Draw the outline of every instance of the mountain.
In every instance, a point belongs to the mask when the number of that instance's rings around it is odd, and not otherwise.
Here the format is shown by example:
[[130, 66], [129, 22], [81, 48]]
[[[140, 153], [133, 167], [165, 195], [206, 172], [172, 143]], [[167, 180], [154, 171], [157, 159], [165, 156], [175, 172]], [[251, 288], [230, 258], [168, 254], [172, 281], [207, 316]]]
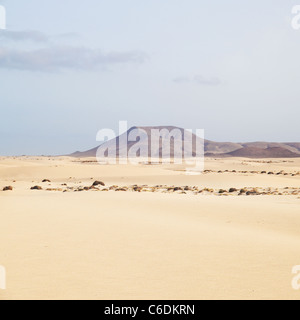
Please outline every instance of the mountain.
[[250, 147], [247, 146], [245, 147], [226, 154], [226, 156], [236, 157], [257, 158], [289, 158], [300, 157], [300, 154], [297, 154], [284, 147], [267, 147], [269, 148]]
[[[144, 151], [147, 156], [151, 154], [151, 147], [153, 151], [151, 156], [154, 158], [161, 158], [164, 152], [170, 148], [170, 157], [175, 158], [182, 157], [184, 152], [192, 156], [196, 155], [197, 150], [196, 148], [197, 144], [203, 146], [204, 140], [192, 133], [181, 128], [170, 126], [158, 126], [156, 127], [133, 127], [123, 134], [102, 144], [96, 148], [83, 152], [76, 152], [70, 155], [74, 157], [96, 157], [97, 153], [101, 149], [105, 155], [108, 155], [104, 151], [108, 149], [119, 157], [123, 157], [127, 155], [129, 151], [133, 152], [134, 150], [139, 148]], [[169, 133], [172, 133], [172, 140], [170, 146], [170, 140], [168, 137]], [[122, 143], [124, 140], [127, 141], [127, 148], [126, 144]], [[162, 135], [164, 139], [160, 139], [160, 135]], [[183, 148], [184, 144], [185, 140], [185, 149]], [[198, 148], [199, 151], [202, 148]], [[135, 148], [135, 146], [139, 147]]]
[[244, 147], [254, 147], [263, 149], [274, 148], [283, 148], [288, 150], [294, 153], [300, 154], [300, 143], [277, 143], [259, 142], [254, 142], [250, 143], [245, 143], [241, 145]]
[[[150, 150], [152, 145], [154, 152], [153, 157], [157, 158], [162, 156], [164, 150], [168, 150], [170, 146], [169, 140], [160, 140], [160, 131], [164, 138], [168, 138], [168, 133], [173, 131], [174, 135], [172, 139], [170, 152], [171, 157], [182, 157], [183, 153], [183, 141], [187, 141], [185, 151], [189, 154], [195, 156], [197, 151], [196, 146], [200, 146], [204, 143], [205, 156], [210, 157], [235, 157], [258, 158], [293, 158], [300, 157], [300, 143], [280, 143], [258, 142], [243, 143], [221, 142], [216, 142], [208, 140], [204, 140], [192, 133], [184, 129], [172, 126], [155, 126], [151, 127], [133, 127], [121, 135], [104, 143], [97, 147], [83, 152], [77, 151], [69, 156], [82, 158], [87, 157], [96, 157], [98, 149], [102, 150], [103, 154], [108, 155], [104, 151], [108, 149], [119, 158], [127, 155], [129, 150], [136, 151], [140, 148], [147, 155], [151, 154]], [[127, 146], [121, 143], [119, 143], [127, 139]], [[178, 148], [173, 148], [175, 144]]]

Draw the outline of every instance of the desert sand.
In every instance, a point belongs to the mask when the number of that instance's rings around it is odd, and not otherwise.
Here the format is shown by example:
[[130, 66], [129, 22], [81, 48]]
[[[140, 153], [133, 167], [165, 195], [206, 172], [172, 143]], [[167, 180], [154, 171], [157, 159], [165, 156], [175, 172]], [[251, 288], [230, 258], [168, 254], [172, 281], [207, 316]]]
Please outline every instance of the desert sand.
[[[92, 160], [63, 157], [1, 157], [0, 163], [0, 265], [5, 266], [7, 274], [7, 290], [0, 290], [0, 299], [296, 299], [300, 299], [300, 292], [292, 289], [292, 268], [300, 263], [300, 159], [249, 160], [241, 158], [207, 159], [205, 165], [206, 172], [201, 175], [185, 175], [184, 166], [176, 165], [99, 165]], [[95, 181], [104, 182], [105, 186], [100, 185], [90, 188]], [[13, 190], [1, 191], [10, 185]], [[43, 190], [30, 190], [35, 186]], [[230, 188], [237, 189], [229, 193]]]

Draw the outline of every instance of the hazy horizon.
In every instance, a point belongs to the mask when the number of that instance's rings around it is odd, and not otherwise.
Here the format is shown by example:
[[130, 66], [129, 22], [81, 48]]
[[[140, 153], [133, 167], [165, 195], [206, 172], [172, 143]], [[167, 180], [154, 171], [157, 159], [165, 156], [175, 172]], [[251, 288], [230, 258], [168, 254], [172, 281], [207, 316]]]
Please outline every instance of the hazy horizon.
[[292, 7], [298, 4], [296, 0], [271, 0], [242, 3], [236, 0], [223, 2], [167, 0], [163, 2], [156, 0], [146, 3], [135, 0], [105, 0], [69, 1], [47, 0], [43, 1], [31, 0], [21, 3], [14, 0], [0, 1], [6, 9], [7, 30], [0, 30], [0, 69], [1, 74], [0, 99], [1, 117], [0, 124], [1, 144], [0, 155], [57, 155], [87, 150], [97, 146], [96, 135], [101, 128], [110, 128], [118, 131], [118, 120], [128, 120], [128, 127], [170, 125], [190, 129], [205, 129], [205, 138], [216, 142], [299, 142], [299, 125], [300, 111], [298, 106], [300, 58], [300, 32], [291, 27]]

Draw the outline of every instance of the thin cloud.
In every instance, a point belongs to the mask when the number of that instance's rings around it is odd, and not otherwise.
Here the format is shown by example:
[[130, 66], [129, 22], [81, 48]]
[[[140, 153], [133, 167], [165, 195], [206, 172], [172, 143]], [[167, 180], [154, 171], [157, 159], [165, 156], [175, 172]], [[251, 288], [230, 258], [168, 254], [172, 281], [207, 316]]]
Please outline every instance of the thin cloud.
[[2, 30], [0, 33], [0, 39], [3, 40], [18, 42], [27, 41], [39, 43], [43, 43], [48, 42], [53, 39], [53, 40], [63, 38], [63, 39], [68, 38], [73, 38], [78, 37], [78, 34], [73, 32], [66, 33], [55, 35], [48, 35], [42, 32], [33, 30], [25, 31], [20, 31]]
[[49, 41], [50, 37], [47, 35], [41, 32], [37, 31], [14, 31], [4, 30], [0, 32], [0, 39], [4, 40], [17, 41], [26, 41], [41, 42], [45, 42]]
[[208, 78], [201, 75], [197, 75], [193, 77], [181, 76], [173, 79], [173, 82], [179, 84], [183, 84], [192, 83], [204, 86], [218, 86], [222, 84], [222, 82], [219, 78], [215, 77]]
[[49, 39], [67, 39], [80, 38], [80, 34], [79, 34], [75, 32], [70, 32], [66, 33], [63, 33], [51, 36], [49, 36]]
[[173, 81], [174, 82], [179, 84], [183, 83], [187, 83], [191, 82], [191, 79], [188, 77], [181, 76], [181, 77], [174, 78]]
[[198, 84], [206, 86], [217, 86], [221, 84], [221, 80], [220, 79], [215, 77], [211, 78], [206, 78], [202, 76], [198, 75], [194, 77], [194, 82], [196, 82]]
[[51, 47], [28, 51], [3, 48], [0, 47], [0, 68], [21, 70], [40, 71], [49, 72], [66, 70], [70, 69], [81, 70], [93, 70], [96, 68], [119, 64], [135, 63], [142, 63], [146, 61], [147, 57], [144, 53], [136, 51], [124, 52], [116, 52], [104, 53], [99, 50], [83, 47], [62, 46], [58, 47]]

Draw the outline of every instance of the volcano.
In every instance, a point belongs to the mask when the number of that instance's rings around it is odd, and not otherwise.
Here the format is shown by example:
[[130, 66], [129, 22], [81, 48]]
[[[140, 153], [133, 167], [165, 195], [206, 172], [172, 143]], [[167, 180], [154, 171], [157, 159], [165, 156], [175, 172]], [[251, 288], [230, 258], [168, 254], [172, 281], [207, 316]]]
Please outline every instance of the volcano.
[[105, 142], [92, 149], [82, 152], [78, 151], [68, 156], [81, 158], [90, 157], [96, 157], [99, 147], [103, 150], [109, 150], [118, 157], [127, 156], [135, 145], [138, 157], [138, 149], [143, 150], [148, 157], [161, 158], [166, 150], [170, 150], [170, 155], [172, 158], [183, 157], [184, 151], [189, 155], [194, 156], [201, 154], [200, 148], [204, 145], [205, 156], [210, 157], [233, 157], [256, 158], [295, 158], [300, 157], [300, 143], [280, 143], [258, 142], [241, 143], [225, 142], [217, 142], [206, 140], [195, 134], [182, 128], [171, 126], [150, 126], [146, 127], [133, 127], [124, 133]]

